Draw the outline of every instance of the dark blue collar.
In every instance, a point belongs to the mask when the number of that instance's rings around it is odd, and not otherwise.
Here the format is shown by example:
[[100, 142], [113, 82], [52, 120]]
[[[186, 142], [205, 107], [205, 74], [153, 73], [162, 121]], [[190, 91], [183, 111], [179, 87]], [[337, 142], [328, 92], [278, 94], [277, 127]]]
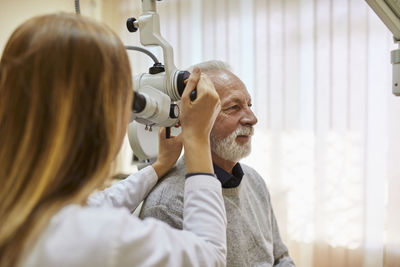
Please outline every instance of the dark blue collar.
[[232, 174], [230, 174], [215, 164], [213, 164], [214, 170], [215, 173], [218, 179], [221, 183], [223, 188], [230, 188], [237, 187], [240, 183], [244, 174], [242, 169], [239, 163], [238, 163], [233, 167], [232, 172]]

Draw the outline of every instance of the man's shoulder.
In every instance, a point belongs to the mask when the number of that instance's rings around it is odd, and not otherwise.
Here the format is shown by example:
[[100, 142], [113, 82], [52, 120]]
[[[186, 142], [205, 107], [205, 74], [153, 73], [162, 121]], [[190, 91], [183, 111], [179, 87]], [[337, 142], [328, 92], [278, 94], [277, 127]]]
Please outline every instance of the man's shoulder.
[[251, 186], [255, 188], [261, 189], [267, 193], [268, 195], [268, 190], [266, 185], [265, 180], [255, 169], [245, 164], [241, 163], [240, 164], [240, 165], [246, 178], [246, 179]]
[[264, 183], [265, 180], [263, 178], [255, 169], [243, 163], [240, 163], [240, 165], [243, 171], [244, 175], [245, 175], [250, 178], [249, 179]]

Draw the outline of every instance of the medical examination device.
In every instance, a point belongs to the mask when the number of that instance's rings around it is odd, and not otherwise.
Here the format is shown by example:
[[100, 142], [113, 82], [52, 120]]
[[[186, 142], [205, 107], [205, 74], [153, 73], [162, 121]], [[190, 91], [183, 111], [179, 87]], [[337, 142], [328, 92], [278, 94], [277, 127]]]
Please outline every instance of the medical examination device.
[[[130, 32], [140, 31], [140, 41], [143, 46], [158, 46], [162, 48], [164, 60], [164, 65], [153, 59], [155, 64], [149, 69], [149, 73], [143, 73], [135, 76], [133, 80], [133, 85], [135, 89], [135, 96], [133, 105], [132, 120], [128, 127], [128, 135], [131, 147], [136, 158], [140, 161], [144, 161], [156, 158], [158, 153], [158, 139], [157, 135], [158, 129], [153, 130], [153, 127], [161, 126], [166, 127], [166, 134], [169, 139], [172, 127], [174, 135], [180, 131], [173, 127], [179, 122], [179, 115], [180, 111], [177, 103], [180, 99], [185, 88], [185, 80], [189, 78], [190, 73], [186, 71], [178, 70], [173, 61], [173, 50], [170, 44], [161, 36], [160, 29], [160, 19], [156, 9], [156, 0], [142, 0], [142, 14], [137, 18], [128, 18], [127, 23], [127, 27]], [[196, 96], [195, 89], [190, 96], [193, 101]]]
[[[148, 73], [142, 73], [133, 77], [133, 84], [135, 91], [134, 102], [132, 106], [132, 114], [128, 130], [129, 141], [136, 159], [143, 161], [156, 158], [158, 153], [158, 126], [166, 127], [166, 134], [169, 139], [171, 132], [171, 126], [173, 134], [178, 134], [180, 130], [173, 127], [179, 123], [180, 110], [177, 102], [180, 100], [185, 88], [185, 82], [189, 77], [190, 73], [188, 71], [178, 70], [175, 65], [173, 59], [173, 50], [171, 45], [161, 36], [160, 29], [160, 19], [156, 7], [156, 0], [142, 0], [142, 13], [137, 19], [132, 17], [127, 19], [126, 25], [129, 32], [135, 32], [139, 30], [140, 36], [140, 41], [143, 46], [158, 46], [162, 48], [163, 54], [164, 64], [160, 63], [156, 56], [148, 50], [142, 47], [132, 46], [125, 46], [129, 50], [134, 50], [142, 52], [151, 57], [155, 64], [150, 67]], [[75, 0], [75, 9], [77, 14], [80, 14], [80, 5], [79, 0]], [[196, 97], [196, 90], [193, 90], [190, 95], [192, 102]]]
[[400, 0], [365, 0], [368, 4], [374, 11], [392, 33], [393, 37], [395, 43], [399, 44], [399, 48], [391, 51], [391, 62], [393, 66], [392, 69], [392, 90], [394, 95], [400, 96]]
[[159, 46], [162, 48], [164, 57], [164, 65], [156, 61], [153, 66], [149, 69], [149, 73], [143, 73], [134, 77], [134, 86], [136, 93], [136, 100], [133, 105], [133, 111], [135, 120], [148, 126], [149, 128], [153, 126], [159, 126], [170, 127], [176, 125], [179, 117], [179, 107], [174, 101], [180, 100], [185, 87], [184, 81], [188, 78], [190, 73], [186, 71], [181, 71], [176, 68], [173, 61], [173, 50], [170, 44], [161, 36], [160, 29], [160, 20], [156, 10], [156, 0], [143, 0], [142, 5], [143, 13], [137, 18], [129, 18], [127, 21], [127, 27], [130, 32], [140, 31], [140, 43], [145, 46]]

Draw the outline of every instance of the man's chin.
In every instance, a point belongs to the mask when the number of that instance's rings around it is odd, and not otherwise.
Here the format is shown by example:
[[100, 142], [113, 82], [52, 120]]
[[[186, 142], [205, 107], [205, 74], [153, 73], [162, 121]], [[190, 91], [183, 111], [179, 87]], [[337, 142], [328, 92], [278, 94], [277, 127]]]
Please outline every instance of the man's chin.
[[251, 151], [251, 148], [250, 143], [245, 144], [247, 145], [242, 145], [236, 144], [236, 148], [234, 149], [227, 149], [220, 151], [213, 151], [217, 156], [224, 160], [229, 161], [236, 163], [238, 162], [249, 155]]
[[233, 162], [237, 162], [243, 158], [249, 155], [251, 150], [251, 135], [242, 134], [244, 135], [229, 136], [222, 140], [218, 140], [211, 134], [211, 145], [213, 153], [222, 159]]

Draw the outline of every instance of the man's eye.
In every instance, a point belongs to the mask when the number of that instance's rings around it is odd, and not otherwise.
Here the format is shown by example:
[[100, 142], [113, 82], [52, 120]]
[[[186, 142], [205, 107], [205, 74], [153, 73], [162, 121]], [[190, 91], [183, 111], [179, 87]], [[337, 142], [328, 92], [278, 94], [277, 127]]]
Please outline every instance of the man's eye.
[[226, 106], [227, 107], [223, 109], [223, 111], [228, 112], [232, 112], [241, 110], [241, 105], [237, 104], [236, 105]]
[[232, 110], [236, 110], [240, 109], [240, 106], [238, 105], [232, 105], [234, 106], [230, 106], [229, 109]]

